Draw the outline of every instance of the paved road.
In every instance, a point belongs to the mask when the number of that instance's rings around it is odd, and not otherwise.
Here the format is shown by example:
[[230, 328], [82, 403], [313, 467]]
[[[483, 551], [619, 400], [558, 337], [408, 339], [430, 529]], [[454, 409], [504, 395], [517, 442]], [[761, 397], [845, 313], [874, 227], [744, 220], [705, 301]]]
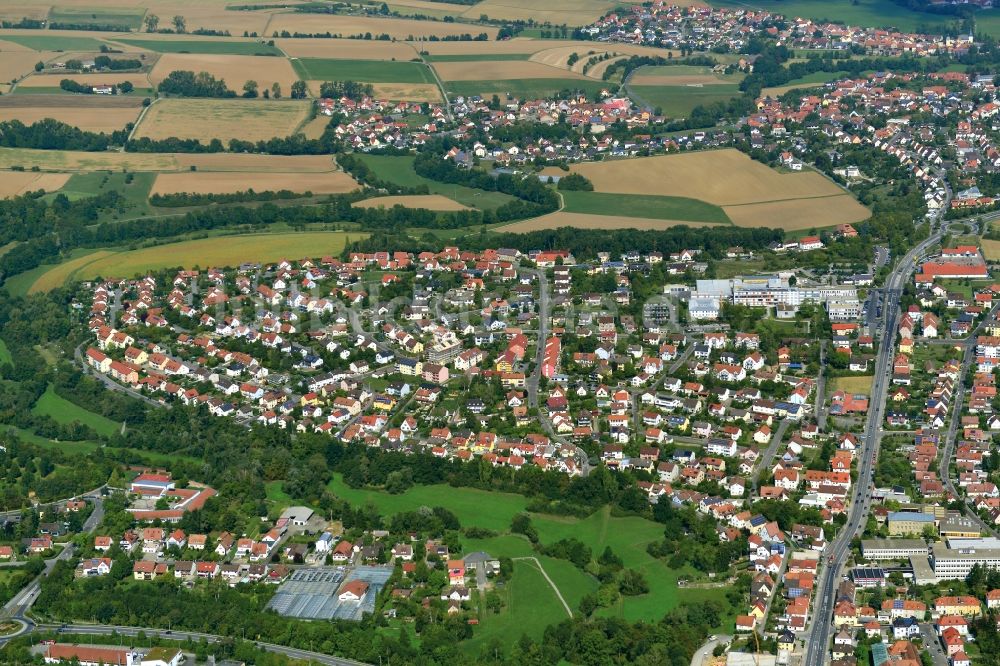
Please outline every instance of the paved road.
[[[109, 635], [114, 633], [125, 636], [136, 636], [140, 631], [149, 636], [172, 640], [200, 640], [204, 638], [208, 643], [214, 643], [231, 640], [233, 636], [227, 636], [175, 630], [171, 631], [161, 629], [151, 628], [99, 625], [74, 624], [68, 625], [41, 624], [33, 626], [36, 630], [59, 631], [75, 634], [94, 635]], [[328, 666], [365, 666], [364, 663], [310, 651], [257, 641], [259, 648], [269, 652], [286, 655], [291, 658], [310, 661]]]
[[933, 660], [934, 666], [949, 666], [950, 663], [942, 648], [937, 636], [932, 626], [926, 622], [919, 625], [920, 632], [924, 647], [924, 651], [930, 654]]
[[869, 410], [859, 456], [857, 483], [853, 486], [855, 495], [850, 505], [847, 523], [824, 553], [829, 559], [821, 573], [814, 610], [814, 616], [804, 662], [805, 666], [822, 666], [827, 657], [832, 627], [832, 612], [841, 569], [846, 561], [852, 539], [865, 524], [872, 500], [869, 492], [881, 434], [881, 426], [884, 415], [887, 390], [890, 382], [891, 368], [899, 316], [899, 300], [904, 284], [914, 272], [917, 259], [941, 239], [944, 233], [942, 227], [906, 254], [887, 278], [883, 310], [882, 331], [872, 387]]
[[828, 413], [825, 405], [826, 367], [826, 340], [820, 341], [820, 373], [817, 378], [816, 385], [816, 393], [814, 411], [814, 415], [820, 432], [825, 432], [827, 416]]
[[697, 650], [694, 654], [691, 661], [691, 666], [702, 666], [706, 659], [711, 656], [713, 651], [718, 644], [727, 644], [731, 642], [733, 637], [729, 635], [718, 635], [713, 639], [708, 641]]
[[752, 478], [750, 493], [750, 502], [757, 495], [759, 487], [759, 480], [764, 469], [768, 469], [783, 439], [790, 422], [787, 420], [782, 420], [779, 424], [767, 448], [755, 467]]
[[[949, 417], [949, 424], [939, 462], [939, 476], [948, 491], [955, 497], [960, 497], [951, 474], [951, 463], [957, 438], [966, 390], [965, 381], [972, 363], [975, 357], [976, 339], [978, 335], [987, 322], [992, 320], [994, 316], [1000, 308], [1000, 304], [991, 309], [979, 324], [964, 341], [953, 341], [953, 344], [961, 344], [964, 348], [960, 373], [955, 388], [955, 396]], [[993, 536], [998, 536], [997, 531], [991, 526], [981, 519], [975, 509], [971, 508], [965, 515], [978, 524], [980, 528]]]

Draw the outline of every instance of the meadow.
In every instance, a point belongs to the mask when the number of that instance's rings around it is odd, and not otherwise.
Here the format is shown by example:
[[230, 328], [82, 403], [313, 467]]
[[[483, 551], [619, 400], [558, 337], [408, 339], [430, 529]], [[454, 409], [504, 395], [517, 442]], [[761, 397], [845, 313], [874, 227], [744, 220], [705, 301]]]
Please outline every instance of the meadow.
[[311, 102], [307, 101], [291, 100], [253, 100], [187, 99], [172, 98], [160, 100], [150, 107], [136, 131], [136, 138], [165, 139], [170, 137], [198, 139], [206, 143], [212, 139], [218, 139], [225, 143], [234, 138], [249, 141], [263, 140], [291, 135], [308, 117]]
[[61, 34], [48, 31], [36, 33], [28, 31], [23, 31], [15, 34], [9, 33], [3, 34], [0, 38], [5, 41], [12, 42], [36, 51], [99, 51], [103, 42], [93, 37]]
[[329, 171], [334, 163], [329, 155], [280, 156], [259, 154], [220, 153], [193, 154], [189, 153], [135, 153], [111, 151], [103, 152], [48, 150], [17, 148], [0, 148], [0, 170], [15, 167], [30, 169], [36, 166], [43, 171], [74, 172], [113, 171], [154, 172], [193, 171], [264, 172], [295, 172], [308, 173]]
[[636, 102], [658, 109], [664, 115], [671, 118], [686, 118], [697, 106], [705, 106], [718, 102], [726, 102], [740, 95], [738, 84], [689, 85], [642, 85], [636, 84], [627, 86], [629, 91]]
[[434, 83], [434, 78], [427, 66], [419, 62], [312, 58], [300, 58], [292, 61], [295, 70], [303, 80], [321, 81], [351, 80], [369, 83]]
[[300, 193], [328, 194], [349, 192], [359, 187], [355, 180], [344, 172], [332, 171], [324, 173], [222, 172], [187, 172], [158, 174], [150, 194], [201, 193], [231, 193], [251, 189], [259, 192], [287, 190]]
[[634, 217], [620, 214], [602, 215], [558, 211], [545, 215], [498, 226], [494, 229], [499, 232], [524, 233], [546, 229], [555, 229], [563, 227], [571, 227], [583, 229], [600, 229], [604, 230], [615, 229], [659, 230], [679, 226], [686, 226], [695, 228], [717, 226], [713, 223], [695, 222], [680, 220], [671, 220]]
[[464, 96], [479, 95], [486, 97], [497, 94], [503, 98], [506, 94], [519, 98], [539, 98], [553, 95], [564, 90], [580, 91], [592, 96], [609, 87], [609, 84], [585, 78], [538, 78], [534, 79], [445, 81], [444, 85], [447, 93]]
[[831, 393], [835, 391], [844, 391], [850, 394], [861, 394], [870, 395], [873, 378], [870, 374], [865, 376], [848, 376], [831, 378], [828, 390]]
[[458, 202], [464, 206], [481, 209], [490, 209], [498, 207], [513, 200], [509, 195], [497, 192], [489, 192], [457, 185], [444, 184], [420, 176], [413, 169], [413, 158], [405, 156], [391, 156], [363, 155], [362, 159], [375, 173], [379, 178], [399, 185], [411, 187], [427, 185], [431, 194], [438, 194]]
[[67, 424], [78, 422], [91, 428], [100, 435], [110, 436], [120, 429], [120, 425], [103, 416], [85, 409], [59, 396], [50, 385], [31, 409], [34, 414], [49, 416], [58, 423]]
[[984, 238], [980, 241], [983, 252], [984, 258], [990, 261], [1000, 261], [1000, 241], [996, 240], [992, 240]]
[[454, 211], [468, 208], [449, 198], [440, 195], [432, 194], [431, 195], [387, 196], [376, 197], [356, 202], [352, 205], [356, 207], [372, 208], [376, 207], [389, 208], [399, 205], [409, 208], [445, 211]]
[[89, 25], [96, 29], [113, 26], [126, 30], [136, 30], [141, 27], [145, 9], [133, 8], [101, 8], [93, 7], [79, 8], [64, 6], [54, 6], [49, 13], [48, 19], [50, 23], [59, 23], [81, 25]]

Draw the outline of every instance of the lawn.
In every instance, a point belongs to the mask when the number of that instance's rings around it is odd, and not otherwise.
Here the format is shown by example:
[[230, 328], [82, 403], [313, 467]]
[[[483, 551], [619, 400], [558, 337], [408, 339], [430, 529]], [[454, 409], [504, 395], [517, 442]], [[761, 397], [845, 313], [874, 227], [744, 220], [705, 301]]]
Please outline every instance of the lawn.
[[53, 7], [48, 17], [50, 24], [57, 23], [79, 25], [87, 25], [96, 30], [112, 26], [126, 30], [136, 30], [141, 28], [145, 10], [141, 9], [132, 10], [124, 9], [72, 8], [68, 7]]
[[5, 342], [0, 338], [0, 365], [9, 363], [10, 364], [14, 363], [12, 356]]
[[680, 118], [687, 117], [695, 107], [708, 105], [717, 102], [724, 102], [741, 95], [738, 84], [713, 84], [700, 87], [681, 85], [676, 86], [666, 85], [631, 85], [627, 87], [639, 103], [643, 103], [659, 109], [664, 115], [674, 118]]
[[608, 215], [655, 219], [731, 224], [730, 220], [721, 207], [692, 198], [648, 195], [621, 194], [581, 191], [562, 191], [566, 212], [571, 212], [600, 215]]
[[13, 42], [37, 51], [99, 51], [102, 44], [99, 40], [89, 37], [66, 36], [60, 35], [21, 35], [8, 33], [3, 35], [2, 40]]
[[122, 38], [114, 41], [161, 53], [223, 54], [232, 55], [248, 55], [283, 56], [282, 52], [276, 47], [252, 41], [238, 41], [231, 38], [221, 38], [214, 40], [167, 40]]
[[495, 208], [515, 200], [511, 196], [498, 192], [492, 192], [456, 185], [445, 184], [422, 177], [413, 170], [414, 157], [400, 156], [360, 155], [362, 159], [376, 174], [380, 179], [409, 187], [427, 185], [430, 193], [445, 196], [467, 206], [485, 210]]
[[[328, 489], [336, 495], [356, 505], [374, 504], [382, 514], [390, 515], [416, 509], [421, 506], [445, 506], [456, 515], [463, 526], [473, 525], [497, 531], [504, 531], [508, 529], [514, 516], [525, 509], [527, 501], [523, 496], [465, 488], [455, 488], [446, 485], [414, 486], [402, 494], [392, 495], [379, 490], [363, 489], [352, 489], [343, 483], [342, 477], [338, 474], [329, 482]], [[483, 511], [488, 506], [490, 511]]]
[[838, 377], [831, 379], [828, 389], [830, 393], [840, 390], [850, 394], [861, 394], [870, 395], [873, 376], [869, 375], [857, 376]]
[[29, 431], [13, 427], [8, 427], [7, 431], [13, 431], [21, 441], [41, 447], [60, 451], [69, 454], [88, 454], [100, 448], [100, 444], [93, 441], [59, 441], [47, 439]]
[[434, 78], [428, 67], [422, 63], [412, 62], [367, 60], [347, 60], [316, 58], [302, 58], [291, 61], [296, 72], [303, 80], [324, 81], [351, 80], [372, 83], [435, 83]]
[[91, 428], [100, 435], [109, 436], [120, 429], [120, 425], [105, 417], [85, 409], [59, 396], [50, 385], [34, 405], [31, 411], [37, 415], [47, 415], [57, 422], [63, 424], [78, 422]]
[[272, 481], [265, 483], [265, 491], [267, 500], [283, 507], [290, 505], [293, 499], [283, 490], [283, 481]]
[[610, 87], [606, 82], [580, 79], [539, 78], [535, 79], [483, 80], [448, 81], [443, 84], [448, 94], [465, 96], [498, 94], [502, 96], [506, 94], [520, 99], [550, 97], [562, 91], [581, 91], [589, 96], [593, 96]]

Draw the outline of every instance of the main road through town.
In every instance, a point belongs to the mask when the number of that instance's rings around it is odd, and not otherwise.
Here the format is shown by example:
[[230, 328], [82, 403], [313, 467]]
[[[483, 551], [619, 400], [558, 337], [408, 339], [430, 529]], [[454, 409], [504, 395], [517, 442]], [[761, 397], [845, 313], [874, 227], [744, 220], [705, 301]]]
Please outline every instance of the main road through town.
[[866, 522], [871, 502], [870, 488], [879, 443], [887, 391], [890, 381], [895, 338], [899, 321], [899, 301], [903, 286], [914, 272], [917, 260], [943, 237], [944, 226], [907, 253], [886, 279], [882, 326], [877, 361], [870, 399], [870, 405], [861, 446], [857, 479], [846, 525], [824, 553], [827, 558], [820, 580], [813, 613], [813, 618], [804, 666], [822, 666], [828, 654], [834, 604], [841, 570], [846, 560], [852, 538], [860, 532]]

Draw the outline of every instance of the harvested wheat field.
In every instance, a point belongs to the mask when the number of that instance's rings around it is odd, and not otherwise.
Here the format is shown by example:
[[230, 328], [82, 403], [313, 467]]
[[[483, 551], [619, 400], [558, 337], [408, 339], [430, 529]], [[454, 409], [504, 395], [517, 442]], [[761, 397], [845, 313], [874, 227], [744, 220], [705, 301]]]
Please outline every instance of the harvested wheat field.
[[441, 211], [455, 211], [469, 209], [453, 200], [441, 195], [431, 194], [433, 195], [389, 196], [371, 198], [354, 203], [352, 206], [368, 208], [391, 208], [397, 205], [401, 205], [407, 208], [422, 209]]
[[62, 79], [68, 79], [83, 85], [97, 86], [102, 85], [109, 85], [113, 86], [125, 82], [129, 82], [136, 88], [151, 88], [152, 86], [146, 74], [138, 73], [96, 73], [94, 74], [34, 74], [26, 78], [18, 84], [19, 89], [24, 88], [58, 88]]
[[389, 60], [406, 61], [419, 57], [416, 49], [408, 43], [362, 40], [317, 38], [319, 39], [283, 39], [275, 40], [276, 45], [291, 58], [321, 58], [355, 60]]
[[158, 174], [150, 194], [169, 194], [182, 193], [203, 194], [230, 193], [252, 189], [259, 192], [287, 190], [299, 193], [329, 194], [349, 192], [358, 188], [358, 184], [345, 172], [307, 173], [189, 172]]
[[333, 158], [328, 155], [285, 156], [260, 154], [208, 153], [204, 154], [172, 154], [177, 169], [188, 170], [193, 166], [200, 171], [279, 173], [322, 173], [331, 171], [336, 167]]
[[[597, 42], [563, 42], [561, 46], [543, 49], [533, 53], [530, 59], [532, 61], [582, 74], [584, 66], [591, 57], [609, 53], [614, 55], [614, 61], [630, 55], [655, 55], [664, 58], [667, 51], [649, 47], [621, 44], [604, 44]], [[588, 70], [587, 75], [593, 78], [600, 78], [606, 68], [612, 60], [608, 60], [591, 66]], [[580, 58], [573, 66], [568, 65], [569, 57], [575, 53]]]
[[[124, 129], [128, 123], [135, 122], [140, 112], [141, 106], [140, 100], [111, 98], [91, 99], [92, 95], [68, 102], [65, 97], [54, 95], [18, 95], [0, 97], [0, 121], [18, 120], [27, 125], [48, 118], [54, 119], [87, 131], [108, 133]], [[108, 102], [108, 104], [89, 104], [93, 101], [98, 102]], [[131, 102], [128, 104], [114, 104], [119, 101]]]
[[483, 0], [465, 11], [463, 16], [470, 19], [477, 19], [484, 14], [493, 19], [511, 20], [518, 19], [533, 19], [537, 22], [550, 22], [557, 25], [581, 26], [591, 23], [601, 17], [616, 4], [613, 0], [558, 0], [541, 4], [534, 0]]
[[[428, 15], [435, 15], [442, 12], [455, 16], [459, 16], [468, 9], [469, 5], [423, 0], [392, 0], [391, 5], [406, 7], [423, 10], [427, 10]], [[406, 12], [409, 13], [421, 13], [419, 12]]]
[[846, 223], [855, 223], [866, 219], [872, 214], [848, 193], [826, 197], [806, 198], [722, 207], [735, 226], [746, 227], [774, 227], [791, 231], [825, 227]]
[[806, 172], [782, 174], [734, 149], [721, 149], [643, 158], [577, 164], [570, 168], [593, 181], [595, 191], [631, 194], [650, 194], [693, 197], [717, 205], [731, 205], [800, 198], [822, 197], [843, 194], [843, 190], [816, 172]]
[[710, 223], [617, 216], [596, 215], [579, 213], [570, 213], [561, 211], [534, 218], [498, 227], [494, 230], [500, 232], [524, 233], [546, 229], [554, 229], [562, 227], [572, 227], [584, 229], [631, 229], [649, 230], [664, 229], [678, 226], [699, 227], [721, 226]]
[[574, 73], [568, 70], [529, 61], [470, 61], [466, 62], [440, 62], [434, 63], [434, 67], [441, 79], [445, 81], [463, 81], [467, 80], [478, 81], [503, 80], [536, 79], [556, 78], [561, 79], [584, 79], [582, 75]]
[[205, 99], [164, 99], [151, 106], [138, 127], [135, 137], [159, 140], [173, 137], [206, 141], [218, 139], [225, 143], [233, 139], [252, 141], [289, 136], [301, 125], [308, 115], [310, 102], [285, 100], [280, 101], [235, 99], [231, 100]]
[[[56, 54], [52, 53], [44, 53], [28, 50], [19, 51], [15, 50], [8, 50], [3, 43], [0, 47], [0, 81], [9, 82], [34, 73], [34, 67], [37, 62], [46, 60]], [[58, 87], [58, 80], [54, 83]]]
[[374, 96], [379, 99], [385, 99], [393, 101], [426, 102], [437, 103], [442, 101], [441, 92], [437, 85], [432, 84], [373, 83]]
[[16, 22], [24, 18], [36, 20], [42, 20], [47, 19], [52, 5], [41, 3], [29, 3], [21, 2], [9, 3], [5, 2], [0, 7], [0, 20]]
[[150, 74], [150, 80], [156, 85], [175, 70], [205, 71], [217, 78], [224, 79], [228, 87], [238, 93], [242, 93], [242, 87], [247, 80], [257, 81], [260, 90], [269, 89], [275, 81], [281, 86], [284, 94], [288, 95], [291, 84], [299, 79], [288, 60], [280, 57], [200, 54], [171, 54], [163, 54]]
[[692, 86], [719, 85], [731, 82], [710, 74], [698, 74], [671, 76], [651, 75], [635, 74], [629, 82], [633, 85], [684, 86]]
[[318, 115], [301, 127], [299, 131], [308, 139], [317, 139], [321, 137], [326, 129], [330, 121], [329, 117], [322, 115]]
[[0, 197], [11, 197], [30, 192], [41, 190], [51, 192], [60, 189], [69, 179], [69, 174], [5, 171], [0, 173]]
[[[296, 13], [275, 15], [267, 28], [269, 34], [286, 30], [292, 33], [316, 34], [328, 32], [346, 37], [368, 33], [375, 35], [387, 34], [396, 40], [420, 39], [432, 36], [442, 37], [466, 34], [477, 35], [484, 32], [494, 40], [499, 29], [495, 27], [419, 20], [337, 15]], [[374, 45], [380, 42], [370, 42]]]

